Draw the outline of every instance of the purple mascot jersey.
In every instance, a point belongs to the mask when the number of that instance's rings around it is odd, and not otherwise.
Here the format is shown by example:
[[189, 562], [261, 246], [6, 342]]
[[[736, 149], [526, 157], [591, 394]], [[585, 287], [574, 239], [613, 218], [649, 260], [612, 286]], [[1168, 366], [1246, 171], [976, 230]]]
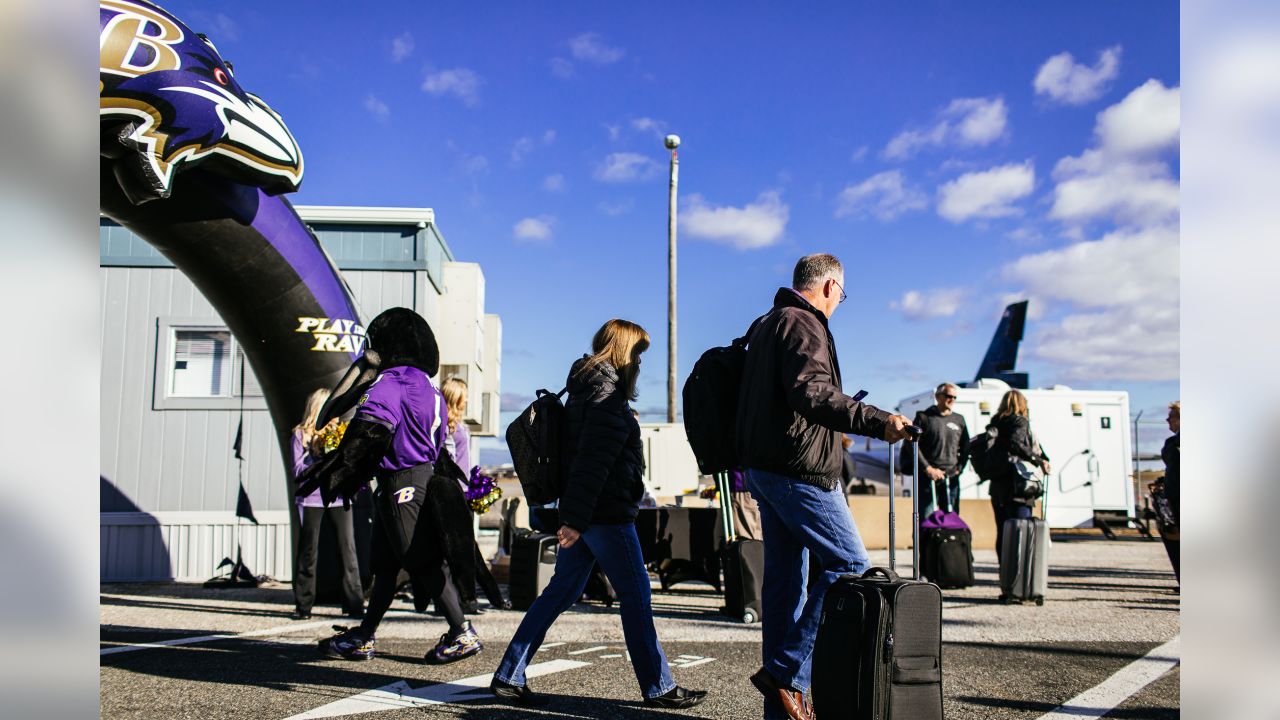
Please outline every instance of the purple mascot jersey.
[[444, 398], [424, 371], [410, 366], [395, 366], [382, 371], [359, 402], [355, 418], [380, 424], [392, 431], [393, 436], [389, 452], [380, 460], [380, 470], [397, 471], [436, 461], [443, 446], [447, 429]]

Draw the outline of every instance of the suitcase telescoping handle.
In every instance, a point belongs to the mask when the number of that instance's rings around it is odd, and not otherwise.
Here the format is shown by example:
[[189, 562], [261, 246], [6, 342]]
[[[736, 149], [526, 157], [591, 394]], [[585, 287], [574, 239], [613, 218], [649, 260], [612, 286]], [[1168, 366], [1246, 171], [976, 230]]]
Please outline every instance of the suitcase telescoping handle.
[[[912, 519], [913, 579], [920, 580], [919, 535], [919, 507], [917, 498], [919, 485], [919, 448], [915, 447], [912, 454], [913, 462], [911, 499], [912, 503]], [[896, 570], [896, 513], [895, 509], [896, 479], [895, 466], [896, 452], [901, 443], [892, 443], [889, 449], [888, 471], [890, 484], [889, 507], [889, 570]], [[922, 428], [913, 425], [908, 428], [909, 438], [904, 442], [915, 442], [922, 433]]]

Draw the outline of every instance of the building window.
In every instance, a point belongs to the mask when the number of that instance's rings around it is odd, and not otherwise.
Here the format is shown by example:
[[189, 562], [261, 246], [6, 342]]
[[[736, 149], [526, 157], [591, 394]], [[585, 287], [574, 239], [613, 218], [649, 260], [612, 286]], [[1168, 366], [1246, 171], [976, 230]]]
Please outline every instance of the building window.
[[168, 394], [172, 397], [204, 397], [217, 398], [232, 397], [232, 369], [231, 334], [228, 330], [183, 329], [174, 328]]
[[241, 408], [240, 391], [243, 383], [243, 407], [247, 410], [266, 409], [261, 389], [238, 344], [226, 326], [217, 319], [159, 318], [157, 323], [155, 375], [153, 384], [154, 410], [228, 410]]

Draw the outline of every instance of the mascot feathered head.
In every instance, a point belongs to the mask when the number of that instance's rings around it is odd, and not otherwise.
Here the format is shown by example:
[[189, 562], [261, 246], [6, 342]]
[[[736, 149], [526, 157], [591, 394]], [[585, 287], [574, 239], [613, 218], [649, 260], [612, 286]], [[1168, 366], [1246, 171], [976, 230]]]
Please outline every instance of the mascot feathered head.
[[373, 319], [366, 329], [368, 348], [377, 353], [380, 367], [413, 366], [432, 376], [439, 372], [439, 348], [433, 332], [426, 320], [410, 309], [399, 307], [386, 310]]
[[366, 329], [366, 351], [352, 365], [335, 387], [316, 420], [316, 429], [322, 428], [333, 418], [339, 417], [351, 410], [382, 369], [399, 366], [413, 366], [433, 377], [439, 372], [440, 359], [438, 345], [433, 332], [426, 320], [410, 309], [399, 307], [386, 310], [375, 317]]

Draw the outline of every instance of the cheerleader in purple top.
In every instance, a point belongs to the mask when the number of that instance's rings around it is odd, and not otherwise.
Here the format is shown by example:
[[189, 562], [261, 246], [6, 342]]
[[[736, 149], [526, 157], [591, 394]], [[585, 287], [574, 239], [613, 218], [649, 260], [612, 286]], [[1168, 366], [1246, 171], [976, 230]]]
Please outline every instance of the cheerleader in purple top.
[[[319, 539], [322, 520], [327, 514], [335, 530], [343, 569], [342, 582], [343, 612], [351, 617], [363, 617], [363, 592], [360, 579], [355, 546], [352, 515], [338, 499], [326, 504], [317, 490], [306, 496], [295, 498], [301, 525], [293, 578], [295, 605], [294, 619], [301, 620], [310, 618], [316, 595], [316, 573]], [[324, 454], [324, 432], [316, 430], [316, 420], [323, 405], [330, 397], [329, 389], [318, 389], [308, 397], [302, 421], [294, 429], [292, 439], [292, 456], [295, 479]], [[334, 418], [322, 429], [331, 431], [339, 422]]]

